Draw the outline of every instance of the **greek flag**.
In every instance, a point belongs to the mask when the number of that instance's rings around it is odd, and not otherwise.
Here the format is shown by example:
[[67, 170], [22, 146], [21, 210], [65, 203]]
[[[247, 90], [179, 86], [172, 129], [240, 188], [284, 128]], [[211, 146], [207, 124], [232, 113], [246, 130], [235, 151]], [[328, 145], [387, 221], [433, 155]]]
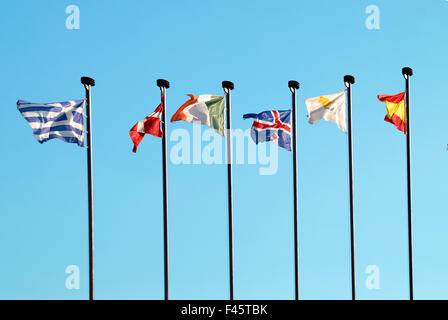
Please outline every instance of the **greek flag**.
[[43, 104], [27, 102], [28, 101], [18, 100], [17, 107], [21, 114], [29, 123], [33, 131], [35, 138], [41, 143], [56, 138], [69, 143], [75, 143], [82, 147], [84, 144], [84, 122], [83, 113], [85, 100], [76, 100], [64, 102]]

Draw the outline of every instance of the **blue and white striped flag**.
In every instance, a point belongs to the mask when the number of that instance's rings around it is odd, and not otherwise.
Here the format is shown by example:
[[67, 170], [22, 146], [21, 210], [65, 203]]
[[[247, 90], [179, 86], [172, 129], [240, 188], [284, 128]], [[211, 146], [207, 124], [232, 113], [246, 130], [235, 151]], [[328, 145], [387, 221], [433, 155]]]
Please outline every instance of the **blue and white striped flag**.
[[43, 104], [27, 102], [19, 99], [16, 106], [23, 116], [29, 123], [33, 131], [35, 138], [41, 143], [56, 138], [69, 143], [75, 143], [82, 147], [84, 144], [84, 120], [83, 113], [85, 100], [76, 100], [64, 102]]

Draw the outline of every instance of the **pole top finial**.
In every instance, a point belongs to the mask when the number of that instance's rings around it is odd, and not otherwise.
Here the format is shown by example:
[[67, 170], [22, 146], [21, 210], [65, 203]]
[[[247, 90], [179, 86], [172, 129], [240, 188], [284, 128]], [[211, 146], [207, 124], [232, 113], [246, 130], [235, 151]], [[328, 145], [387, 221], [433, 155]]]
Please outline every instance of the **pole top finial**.
[[402, 72], [403, 76], [411, 76], [413, 75], [413, 71], [412, 68], [408, 67], [404, 67], [403, 69], [402, 67]]
[[290, 80], [289, 82], [288, 80], [288, 87], [291, 89], [299, 89], [300, 87], [300, 83], [294, 80]]
[[223, 81], [222, 84], [223, 89], [227, 89], [232, 90], [234, 89], [234, 83], [230, 81]]
[[345, 75], [344, 78], [344, 83], [354, 84], [355, 82], [355, 78], [351, 75]]
[[85, 85], [94, 86], [95, 86], [95, 80], [92, 78], [83, 76], [82, 78], [81, 76], [81, 83]]
[[168, 81], [164, 79], [157, 79], [157, 81], [156, 82], [158, 87], [169, 88], [170, 88], [170, 84], [169, 81]]

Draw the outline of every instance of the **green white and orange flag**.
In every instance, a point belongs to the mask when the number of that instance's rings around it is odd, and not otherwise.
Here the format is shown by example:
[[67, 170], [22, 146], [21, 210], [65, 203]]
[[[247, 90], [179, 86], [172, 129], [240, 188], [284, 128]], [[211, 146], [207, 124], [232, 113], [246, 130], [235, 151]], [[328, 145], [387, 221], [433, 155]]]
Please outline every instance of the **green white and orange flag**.
[[171, 122], [182, 120], [188, 122], [197, 123], [209, 126], [221, 135], [224, 136], [224, 119], [225, 105], [224, 96], [208, 95], [202, 95], [196, 96], [189, 94], [190, 100], [183, 104], [171, 118]]
[[397, 127], [397, 129], [401, 131], [406, 134], [406, 115], [405, 96], [405, 92], [394, 95], [378, 95], [378, 99], [386, 103], [386, 107], [387, 113], [384, 120], [393, 124]]

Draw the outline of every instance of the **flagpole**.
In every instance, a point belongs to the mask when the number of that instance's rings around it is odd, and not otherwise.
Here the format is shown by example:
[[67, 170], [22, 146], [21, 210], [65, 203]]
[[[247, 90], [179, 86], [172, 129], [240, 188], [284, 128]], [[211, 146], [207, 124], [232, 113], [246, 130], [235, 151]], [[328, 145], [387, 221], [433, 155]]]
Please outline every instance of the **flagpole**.
[[81, 83], [84, 85], [86, 94], [86, 113], [87, 135], [87, 160], [88, 182], [88, 204], [89, 238], [89, 300], [94, 300], [94, 232], [93, 200], [93, 188], [92, 179], [93, 175], [92, 168], [92, 150], [91, 119], [91, 87], [95, 85], [95, 80], [91, 78], [87, 77], [81, 77]]
[[413, 70], [408, 67], [402, 68], [402, 73], [405, 79], [405, 84], [406, 88], [405, 92], [406, 114], [406, 133], [407, 155], [407, 193], [408, 215], [408, 235], [409, 257], [409, 278], [410, 300], [414, 300], [413, 279], [413, 250], [412, 227], [412, 204], [411, 181], [411, 149], [410, 126], [410, 100], [409, 96], [410, 90], [410, 78], [413, 74]]
[[228, 211], [229, 243], [229, 280], [230, 300], [234, 300], [234, 272], [233, 231], [233, 210], [232, 187], [232, 155], [231, 132], [231, 97], [230, 93], [234, 88], [234, 83], [229, 81], [223, 81], [222, 86], [224, 90], [226, 98], [226, 123], [227, 135], [226, 133], [227, 141], [227, 163], [228, 185]]
[[295, 300], [299, 300], [299, 249], [298, 226], [298, 203], [297, 190], [298, 186], [297, 169], [297, 151], [296, 114], [296, 92], [300, 87], [299, 82], [292, 80], [288, 81], [288, 86], [292, 94], [292, 142], [293, 164], [293, 187], [294, 209], [294, 247], [295, 285]]
[[162, 107], [163, 107], [162, 114], [162, 147], [163, 169], [163, 219], [164, 231], [163, 235], [164, 237], [164, 299], [169, 301], [169, 266], [168, 243], [168, 200], [167, 196], [168, 192], [167, 190], [168, 186], [167, 175], [167, 160], [166, 153], [167, 155], [166, 136], [166, 89], [170, 87], [169, 81], [162, 79], [157, 79], [157, 86], [161, 89]]
[[354, 77], [350, 75], [346, 75], [344, 78], [344, 82], [347, 89], [348, 103], [348, 140], [349, 162], [349, 183], [350, 205], [350, 228], [351, 250], [351, 290], [352, 300], [356, 300], [356, 280], [355, 257], [355, 234], [354, 211], [354, 201], [353, 194], [354, 196], [353, 174], [352, 133], [352, 91], [351, 93], [352, 86], [355, 82]]

